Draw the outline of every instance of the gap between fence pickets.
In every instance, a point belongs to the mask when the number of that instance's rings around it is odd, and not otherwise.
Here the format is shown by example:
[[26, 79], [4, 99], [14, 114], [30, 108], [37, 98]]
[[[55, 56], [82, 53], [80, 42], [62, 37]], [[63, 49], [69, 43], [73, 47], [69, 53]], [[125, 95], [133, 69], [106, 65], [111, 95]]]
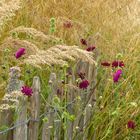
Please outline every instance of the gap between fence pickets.
[[50, 75], [49, 81], [49, 85], [51, 89], [51, 92], [49, 93], [46, 105], [44, 112], [47, 112], [49, 110], [55, 110], [52, 113], [46, 116], [48, 119], [48, 121], [43, 123], [43, 129], [42, 136], [42, 140], [51, 140], [49, 139], [60, 140], [61, 138], [61, 120], [58, 116], [58, 114], [57, 109], [48, 105], [52, 105], [53, 99], [56, 95], [57, 98], [57, 90], [59, 87], [60, 82], [61, 84], [61, 76], [63, 71], [60, 70], [57, 76], [56, 74], [52, 72]]
[[[43, 123], [42, 136], [42, 140], [49, 140], [51, 139], [53, 124], [54, 119], [53, 121], [54, 117], [54, 112], [51, 113], [44, 117], [47, 117], [48, 121], [47, 121]], [[51, 92], [49, 93], [47, 102], [45, 106], [44, 112], [48, 112], [49, 110], [53, 110], [52, 109], [49, 105], [49, 103], [50, 105], [53, 98], [53, 94], [55, 93], [55, 89], [54, 89], [56, 85], [56, 75], [55, 73], [51, 73], [50, 76], [49, 80], [49, 84], [51, 88]]]

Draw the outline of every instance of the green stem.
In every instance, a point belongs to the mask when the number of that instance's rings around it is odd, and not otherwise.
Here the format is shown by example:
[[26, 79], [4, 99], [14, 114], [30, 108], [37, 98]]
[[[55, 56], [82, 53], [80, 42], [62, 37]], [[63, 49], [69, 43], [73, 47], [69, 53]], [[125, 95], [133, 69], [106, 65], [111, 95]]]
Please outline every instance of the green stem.
[[[66, 84], [66, 70], [67, 68], [65, 66], [64, 71], [64, 89], [65, 101], [65, 105], [64, 103], [65, 109], [64, 107], [65, 111], [66, 113], [67, 111], [67, 107], [66, 109], [67, 101], [67, 97]], [[64, 120], [64, 124], [65, 128], [64, 133], [64, 140], [67, 140], [67, 128], [66, 130], [67, 126], [67, 118], [65, 116]]]

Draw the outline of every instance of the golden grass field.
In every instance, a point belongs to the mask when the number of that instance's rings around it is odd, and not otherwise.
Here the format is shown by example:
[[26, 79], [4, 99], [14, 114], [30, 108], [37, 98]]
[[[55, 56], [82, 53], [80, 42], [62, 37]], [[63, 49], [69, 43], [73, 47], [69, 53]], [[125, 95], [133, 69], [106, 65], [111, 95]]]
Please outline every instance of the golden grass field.
[[[80, 38], [89, 38], [91, 43], [95, 44], [98, 51], [97, 66], [97, 80], [101, 78], [101, 80], [96, 92], [97, 105], [102, 111], [95, 111], [90, 124], [87, 128], [89, 132], [89, 140], [91, 139], [92, 135], [96, 132], [95, 140], [140, 140], [140, 7], [140, 0], [24, 0], [20, 2], [20, 0], [1, 0], [4, 2], [0, 2], [0, 36], [1, 52], [0, 61], [1, 65], [0, 70], [0, 75], [7, 77], [8, 69], [2, 69], [2, 65], [6, 65], [8, 68], [15, 64], [14, 60], [12, 61], [13, 56], [10, 55], [6, 57], [3, 51], [4, 47], [10, 47], [11, 43], [8, 39], [10, 35], [14, 36], [18, 26], [21, 26], [21, 38], [28, 41], [29, 39], [24, 36], [23, 32], [30, 32], [29, 34], [34, 37], [31, 43], [33, 43], [40, 49], [49, 49], [57, 40], [62, 39], [64, 44], [71, 46], [76, 45], [84, 50], [84, 46], [80, 44]], [[112, 84], [112, 80], [110, 74], [113, 71], [112, 68], [104, 68], [99, 64], [103, 61], [112, 61], [118, 59], [118, 58], [124, 62], [125, 66], [123, 69], [123, 77], [119, 84], [116, 85]], [[3, 97], [7, 81], [0, 76], [0, 97]], [[135, 120], [136, 126], [134, 130], [129, 130], [127, 127], [127, 120]], [[55, 32], [50, 34], [50, 18], [54, 18], [56, 23]], [[73, 27], [69, 29], [65, 29], [62, 24], [66, 21], [70, 21], [73, 25]], [[3, 3], [7, 3], [12, 10], [5, 12], [6, 7]], [[24, 27], [37, 29], [34, 31], [30, 30], [26, 31]], [[46, 39], [55, 41], [53, 42], [44, 43]], [[34, 48], [28, 50], [32, 55]], [[7, 15], [6, 20], [1, 19]], [[14, 14], [10, 17], [9, 13]], [[113, 95], [117, 93], [117, 97]], [[19, 66], [24, 65], [20, 63]], [[21, 41], [20, 45], [23, 45]], [[29, 45], [33, 47], [30, 43]]]

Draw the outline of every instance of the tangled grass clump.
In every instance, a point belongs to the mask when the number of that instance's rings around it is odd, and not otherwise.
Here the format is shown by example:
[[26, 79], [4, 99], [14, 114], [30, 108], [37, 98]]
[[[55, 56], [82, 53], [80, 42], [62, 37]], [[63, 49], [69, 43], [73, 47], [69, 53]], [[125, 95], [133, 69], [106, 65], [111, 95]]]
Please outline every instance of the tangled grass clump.
[[0, 30], [2, 31], [3, 26], [7, 23], [6, 22], [12, 19], [12, 17], [16, 16], [16, 11], [20, 9], [21, 7], [21, 1], [19, 0], [10, 0], [12, 1], [6, 0], [1, 0], [0, 3]]
[[[139, 96], [140, 86], [139, 82], [140, 76], [139, 72], [140, 68], [140, 27], [139, 23], [140, 19], [140, 0], [100, 0], [96, 1], [90, 0], [82, 1], [84, 0], [67, 0], [63, 1], [57, 0], [51, 1], [53, 0], [32, 0], [28, 1], [10, 0], [0, 0], [0, 27], [2, 31], [0, 38], [0, 86], [0, 97], [3, 97], [5, 93], [4, 89], [8, 83], [9, 71], [10, 67], [17, 66], [21, 67], [21, 72], [23, 73], [20, 78], [24, 81], [26, 85], [31, 86], [33, 77], [38, 74], [41, 79], [42, 88], [41, 97], [41, 112], [43, 112], [47, 101], [51, 107], [58, 107], [58, 115], [64, 123], [64, 128], [69, 126], [66, 123], [65, 119], [78, 121], [79, 116], [85, 115], [85, 108], [91, 110], [91, 117], [86, 125], [81, 129], [77, 122], [74, 124], [73, 135], [73, 140], [80, 140], [84, 139], [91, 140], [140, 140], [140, 109], [140, 94]], [[75, 97], [76, 101], [73, 114], [69, 114], [68, 110], [63, 109], [67, 102], [66, 97], [69, 93], [73, 93], [71, 97]], [[17, 59], [14, 54], [22, 47], [26, 50]], [[50, 98], [50, 89], [54, 86], [53, 97]], [[49, 80], [49, 75], [53, 73], [55, 75], [53, 80]], [[65, 130], [65, 129], [61, 133], [61, 139], [67, 137], [62, 134]], [[84, 102], [88, 102], [87, 107], [83, 106]], [[42, 124], [40, 124], [40, 131], [42, 131]]]

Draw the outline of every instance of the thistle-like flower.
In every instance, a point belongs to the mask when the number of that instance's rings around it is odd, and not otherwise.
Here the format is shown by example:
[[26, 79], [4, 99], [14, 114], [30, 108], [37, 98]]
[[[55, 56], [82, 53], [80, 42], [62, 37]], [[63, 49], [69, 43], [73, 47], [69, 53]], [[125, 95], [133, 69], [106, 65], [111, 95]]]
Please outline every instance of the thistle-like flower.
[[82, 45], [88, 46], [87, 45], [87, 41], [85, 39], [81, 39], [80, 41]]
[[113, 75], [113, 80], [115, 83], [118, 82], [118, 81], [122, 74], [122, 70], [120, 69], [116, 71]]
[[86, 49], [88, 52], [92, 52], [96, 47], [93, 45], [91, 46], [90, 46]]
[[112, 67], [124, 67], [124, 62], [122, 61], [113, 61], [112, 63]]
[[25, 95], [30, 97], [31, 95], [32, 97], [33, 92], [32, 88], [27, 86], [23, 86], [21, 90], [21, 92]]
[[134, 129], [136, 126], [134, 121], [133, 120], [129, 120], [127, 124], [127, 127], [130, 129]]
[[19, 48], [15, 54], [16, 59], [20, 58], [21, 56], [25, 54], [25, 48]]
[[105, 61], [106, 62], [101, 62], [101, 65], [104, 66], [109, 67], [111, 64], [110, 63]]
[[87, 88], [89, 85], [89, 81], [88, 80], [84, 80], [79, 83], [79, 88], [82, 89], [87, 89]]

